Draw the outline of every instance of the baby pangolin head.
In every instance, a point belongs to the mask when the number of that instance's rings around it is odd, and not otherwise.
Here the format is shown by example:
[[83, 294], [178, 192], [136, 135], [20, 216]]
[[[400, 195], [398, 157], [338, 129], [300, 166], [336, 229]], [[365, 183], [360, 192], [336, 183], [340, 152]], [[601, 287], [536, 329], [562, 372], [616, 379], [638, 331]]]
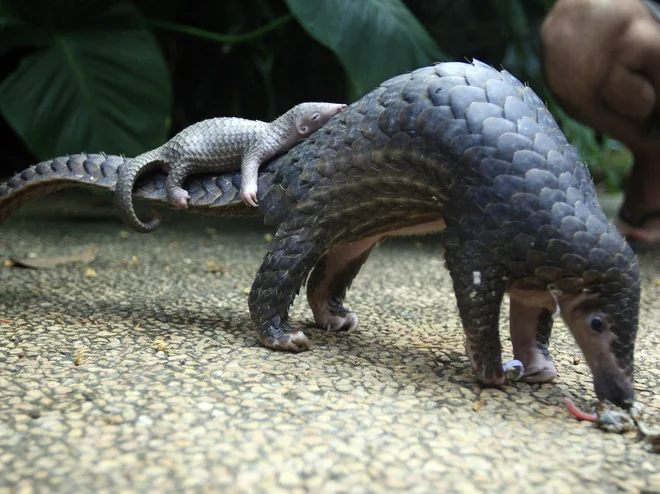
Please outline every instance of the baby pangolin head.
[[300, 138], [307, 138], [313, 133], [321, 127], [331, 118], [346, 108], [345, 104], [314, 102], [297, 104], [293, 109], [293, 113], [294, 121], [297, 133]]

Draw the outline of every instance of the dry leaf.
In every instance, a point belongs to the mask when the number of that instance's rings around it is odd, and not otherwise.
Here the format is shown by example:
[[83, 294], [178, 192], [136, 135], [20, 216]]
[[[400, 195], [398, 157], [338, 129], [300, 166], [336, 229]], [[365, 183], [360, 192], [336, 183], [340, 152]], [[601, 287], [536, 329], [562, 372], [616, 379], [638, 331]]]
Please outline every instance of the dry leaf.
[[153, 341], [152, 346], [158, 351], [168, 352], [167, 351], [167, 346], [165, 342], [161, 339], [157, 338]]
[[[41, 257], [30, 255], [26, 258], [20, 259], [13, 258], [9, 261], [19, 267], [23, 267], [35, 269], [46, 269], [53, 268], [61, 264], [65, 264], [80, 263], [87, 264], [95, 259], [95, 254], [99, 246], [95, 245], [83, 253], [68, 256], [48, 257]], [[9, 267], [6, 262], [5, 266]]]
[[476, 411], [480, 411], [483, 407], [483, 400], [480, 398], [473, 403], [473, 410]]
[[87, 277], [94, 278], [92, 277], [97, 277], [97, 272], [92, 268], [87, 268], [84, 273], [84, 276]]
[[84, 359], [85, 350], [81, 350], [76, 356], [74, 360], [74, 364], [77, 366], [79, 366], [86, 362], [89, 359]]

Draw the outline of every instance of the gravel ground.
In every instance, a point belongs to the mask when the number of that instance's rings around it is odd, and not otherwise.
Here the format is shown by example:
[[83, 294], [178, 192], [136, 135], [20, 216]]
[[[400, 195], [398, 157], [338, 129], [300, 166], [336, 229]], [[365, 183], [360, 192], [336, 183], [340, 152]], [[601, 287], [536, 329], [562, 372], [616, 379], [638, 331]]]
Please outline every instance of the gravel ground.
[[[347, 300], [361, 318], [360, 328], [352, 334], [333, 334], [310, 328], [311, 314], [302, 296], [295, 303], [291, 319], [313, 339], [312, 351], [299, 354], [278, 353], [261, 347], [250, 327], [246, 295], [265, 250], [267, 231], [259, 222], [170, 215], [161, 229], [151, 235], [127, 234], [100, 196], [62, 195], [38, 203], [0, 227], [0, 262], [12, 257], [82, 254], [97, 243], [96, 257], [88, 264], [65, 264], [52, 269], [0, 268], [0, 490], [10, 492], [305, 492], [660, 492], [660, 458], [635, 432], [611, 435], [567, 415], [562, 398], [570, 396], [585, 410], [594, 398], [589, 370], [566, 327], [558, 322], [551, 346], [561, 376], [544, 386], [513, 383], [501, 389], [483, 389], [476, 383], [463, 350], [463, 334], [437, 236], [391, 241], [376, 250], [356, 281]], [[641, 256], [644, 281], [641, 323], [636, 355], [636, 391], [650, 423], [660, 418], [660, 254]], [[503, 330], [504, 359], [511, 359], [511, 344]]]

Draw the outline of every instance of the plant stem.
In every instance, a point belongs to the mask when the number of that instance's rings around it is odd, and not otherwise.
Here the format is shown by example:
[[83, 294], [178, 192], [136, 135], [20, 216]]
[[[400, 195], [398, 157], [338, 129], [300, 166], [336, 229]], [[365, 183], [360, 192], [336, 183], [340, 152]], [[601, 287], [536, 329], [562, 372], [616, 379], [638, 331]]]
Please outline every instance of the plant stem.
[[221, 43], [227, 43], [236, 44], [250, 41], [264, 35], [289, 21], [294, 17], [289, 13], [276, 19], [264, 26], [255, 29], [246, 33], [236, 35], [226, 34], [221, 34], [191, 26], [184, 25], [156, 19], [148, 19], [148, 25], [155, 28], [173, 31]]

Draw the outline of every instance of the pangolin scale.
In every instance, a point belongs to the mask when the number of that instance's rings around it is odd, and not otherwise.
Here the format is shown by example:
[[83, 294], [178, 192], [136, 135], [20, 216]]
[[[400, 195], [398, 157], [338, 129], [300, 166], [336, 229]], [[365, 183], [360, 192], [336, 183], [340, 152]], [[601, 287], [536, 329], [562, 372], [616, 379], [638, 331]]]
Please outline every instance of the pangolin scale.
[[[632, 251], [600, 209], [589, 173], [539, 97], [511, 75], [476, 61], [472, 63], [441, 63], [390, 79], [348, 107], [306, 141], [264, 166], [259, 177], [259, 213], [277, 230], [252, 286], [248, 302], [254, 327], [264, 346], [294, 351], [310, 347], [308, 338], [288, 324], [288, 309], [302, 285], [307, 281], [307, 296], [317, 325], [337, 331], [356, 327], [357, 317], [342, 305], [346, 291], [376, 242], [386, 236], [443, 230], [446, 264], [451, 276], [466, 337], [466, 351], [478, 380], [486, 384], [503, 384], [498, 318], [504, 293], [511, 297], [511, 337], [515, 358], [525, 365], [524, 381], [547, 382], [558, 374], [547, 347], [557, 305], [592, 369], [597, 397], [627, 406], [633, 399], [633, 354], [638, 322], [640, 287], [638, 263]], [[113, 189], [124, 158], [100, 155], [76, 155], [44, 162], [25, 170], [0, 186], [0, 222], [34, 198], [62, 187], [84, 184]], [[240, 173], [195, 176], [187, 181], [191, 210], [224, 214], [256, 214], [239, 201]], [[153, 174], [143, 180], [135, 195], [154, 202], [167, 202], [163, 174]]]

